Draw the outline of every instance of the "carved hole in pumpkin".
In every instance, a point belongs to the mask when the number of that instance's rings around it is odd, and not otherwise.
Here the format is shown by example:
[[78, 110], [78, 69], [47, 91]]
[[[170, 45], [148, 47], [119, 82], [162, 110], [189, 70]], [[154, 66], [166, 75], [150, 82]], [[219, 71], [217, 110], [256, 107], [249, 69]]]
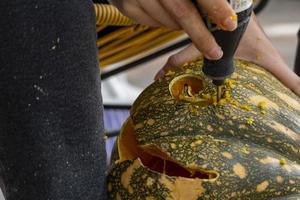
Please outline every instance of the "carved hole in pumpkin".
[[179, 177], [191, 178], [208, 179], [217, 179], [219, 176], [218, 172], [213, 170], [209, 170], [197, 168], [191, 168], [183, 166], [179, 164], [159, 149], [153, 146], [143, 147], [138, 146], [138, 144], [134, 130], [132, 121], [130, 118], [124, 125], [120, 136], [118, 140], [118, 147], [119, 151], [120, 161], [128, 160], [132, 160], [137, 158], [141, 158], [140, 159], [144, 166], [148, 168], [153, 171], [170, 176]]
[[[167, 176], [182, 177], [188, 178], [209, 179], [215, 179], [218, 177], [218, 173], [211, 170], [209, 171], [198, 169], [190, 169], [180, 165], [174, 161], [173, 161], [149, 154], [148, 154], [145, 160], [145, 157], [140, 157], [141, 161], [142, 161], [143, 165], [147, 167], [153, 171], [160, 172], [158, 173], [169, 175]], [[143, 153], [147, 154], [147, 151]]]
[[198, 76], [190, 74], [184, 74], [173, 79], [170, 84], [169, 86], [169, 90], [172, 96], [177, 100], [184, 100], [190, 102], [195, 102], [195, 95], [199, 94], [203, 89], [203, 83], [202, 79]]

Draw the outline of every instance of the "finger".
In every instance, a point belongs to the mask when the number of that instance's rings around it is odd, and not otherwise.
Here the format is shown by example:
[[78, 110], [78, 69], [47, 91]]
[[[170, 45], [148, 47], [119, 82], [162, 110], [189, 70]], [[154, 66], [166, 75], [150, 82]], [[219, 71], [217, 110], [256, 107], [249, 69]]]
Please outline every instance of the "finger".
[[198, 49], [196, 48], [194, 44], [192, 44], [177, 53], [169, 57], [168, 61], [167, 62], [168, 66], [173, 67], [180, 66], [188, 62], [194, 61], [194, 60], [198, 59], [202, 55]]
[[155, 79], [156, 80], [163, 77], [167, 72], [173, 69], [177, 70], [179, 67], [188, 62], [194, 61], [194, 60], [198, 59], [202, 55], [199, 51], [194, 45], [195, 44], [192, 44], [177, 53], [169, 57], [168, 61], [167, 62], [161, 70], [156, 74]]
[[232, 31], [237, 28], [237, 16], [235, 12], [229, 3], [225, 0], [197, 0], [197, 1], [200, 6], [206, 13], [209, 17], [215, 23], [220, 27], [225, 30]]
[[174, 18], [177, 22], [185, 31], [188, 34], [195, 45], [204, 55], [207, 58], [213, 60], [219, 59], [222, 57], [223, 53], [220, 47], [219, 47], [211, 33], [209, 32], [204, 24], [200, 15], [198, 11], [191, 1], [175, 0], [161, 0], [162, 4], [166, 9]]
[[162, 24], [166, 27], [173, 29], [179, 29], [180, 27], [178, 23], [174, 20], [172, 18], [170, 15], [160, 3], [159, 1], [155, 0], [137, 0], [137, 1], [142, 9], [150, 16], [154, 19]]
[[137, 23], [147, 25], [153, 27], [161, 27], [163, 26], [161, 23], [150, 16], [137, 4], [128, 3], [124, 3], [123, 5], [118, 7], [121, 12], [125, 15], [137, 22]]

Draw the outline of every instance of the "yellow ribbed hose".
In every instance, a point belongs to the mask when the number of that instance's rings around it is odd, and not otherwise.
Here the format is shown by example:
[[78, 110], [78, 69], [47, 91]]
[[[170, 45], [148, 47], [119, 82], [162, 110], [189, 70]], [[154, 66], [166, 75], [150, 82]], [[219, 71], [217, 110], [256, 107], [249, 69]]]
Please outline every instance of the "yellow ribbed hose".
[[94, 4], [94, 6], [96, 17], [96, 22], [97, 26], [111, 25], [114, 26], [127, 26], [134, 25], [137, 23], [135, 22], [129, 18], [123, 15], [117, 8], [112, 5], [104, 4]]

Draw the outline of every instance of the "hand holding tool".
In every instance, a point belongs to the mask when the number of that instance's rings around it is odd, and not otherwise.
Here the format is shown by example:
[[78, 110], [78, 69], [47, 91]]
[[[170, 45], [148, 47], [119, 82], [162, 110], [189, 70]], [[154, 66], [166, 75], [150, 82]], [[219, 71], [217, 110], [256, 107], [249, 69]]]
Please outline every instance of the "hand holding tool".
[[237, 16], [232, 16], [232, 20], [238, 20], [238, 27], [233, 31], [229, 31], [223, 30], [219, 28], [214, 24], [211, 21], [207, 16], [205, 20], [207, 27], [211, 31], [217, 42], [222, 49], [224, 54], [221, 59], [217, 60], [209, 60], [206, 58], [204, 58], [203, 73], [212, 79], [213, 84], [217, 86], [217, 100], [220, 101], [222, 94], [222, 85], [224, 85], [225, 79], [231, 76], [235, 69], [234, 64], [233, 58], [236, 50], [249, 22], [252, 11], [253, 4], [252, 0], [228, 0], [228, 1], [236, 12]]

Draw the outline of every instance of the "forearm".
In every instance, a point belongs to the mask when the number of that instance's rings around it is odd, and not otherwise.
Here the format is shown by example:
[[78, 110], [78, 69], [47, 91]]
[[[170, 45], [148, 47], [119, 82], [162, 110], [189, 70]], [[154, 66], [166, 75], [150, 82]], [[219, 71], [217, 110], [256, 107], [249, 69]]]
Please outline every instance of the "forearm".
[[288, 66], [282, 58], [278, 51], [272, 44], [257, 21], [254, 14], [251, 19], [246, 32], [245, 33], [237, 50], [236, 57], [239, 58], [245, 59], [260, 65], [272, 73], [284, 84], [291, 89], [297, 94], [300, 95], [300, 79]]

